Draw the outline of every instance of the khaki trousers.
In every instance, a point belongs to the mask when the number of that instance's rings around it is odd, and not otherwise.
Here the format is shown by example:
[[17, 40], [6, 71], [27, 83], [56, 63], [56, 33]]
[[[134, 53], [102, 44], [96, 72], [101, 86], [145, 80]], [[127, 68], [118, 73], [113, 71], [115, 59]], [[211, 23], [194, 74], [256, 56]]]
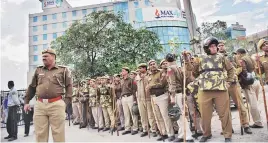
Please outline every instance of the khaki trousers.
[[255, 81], [252, 86], [256, 95], [257, 100], [258, 100], [260, 91], [261, 91], [261, 87], [262, 88], [259, 80], [255, 80]]
[[38, 101], [36, 103], [34, 107], [34, 115], [33, 119], [34, 125], [35, 130], [36, 142], [48, 142], [49, 134], [49, 126], [51, 126], [52, 134], [54, 143], [55, 142], [65, 142], [65, 103], [63, 100], [59, 100], [51, 103], [45, 103]]
[[111, 106], [105, 106], [107, 107], [102, 107], [103, 114], [104, 118], [105, 126], [107, 128], [113, 128], [115, 124], [114, 116], [113, 111]]
[[74, 116], [74, 123], [80, 123], [81, 113], [81, 108], [79, 102], [74, 102], [76, 103], [72, 103], [73, 112]]
[[130, 131], [131, 129], [131, 117], [132, 119], [133, 124], [132, 129], [133, 131], [137, 131], [138, 129], [138, 116], [132, 114], [132, 107], [134, 103], [133, 98], [133, 94], [132, 96], [124, 97], [122, 97], [122, 103], [124, 115], [125, 121], [125, 131]]
[[[186, 131], [186, 140], [190, 140], [193, 139], [189, 124], [187, 119], [185, 115], [183, 119], [183, 108], [184, 110], [183, 105], [184, 107], [183, 101], [183, 97], [182, 93], [179, 93], [175, 95], [175, 100], [177, 105], [180, 107], [182, 114], [177, 122], [179, 127], [178, 134], [178, 138], [183, 138], [184, 136], [184, 128], [187, 128], [185, 129]], [[184, 124], [184, 120], [185, 122], [185, 127]]]
[[88, 110], [89, 110], [88, 106], [88, 102], [84, 102], [83, 104], [82, 102], [82, 114], [81, 118], [80, 125], [85, 126], [87, 126], [88, 122], [89, 117], [88, 119], [89, 115]]
[[213, 104], [215, 104], [215, 107], [221, 121], [222, 128], [223, 130], [223, 134], [225, 138], [231, 138], [232, 136], [232, 123], [230, 109], [230, 105], [229, 96], [227, 92], [228, 91], [203, 91], [199, 90], [198, 95], [198, 102], [200, 106], [200, 110], [202, 119], [203, 137], [207, 137], [211, 135], [211, 122], [213, 107], [214, 107]]
[[[241, 112], [242, 124], [243, 127], [249, 127], [249, 122], [247, 112], [247, 110], [245, 106], [244, 102], [242, 98], [240, 86], [239, 88], [238, 84], [234, 84], [232, 85], [228, 88], [228, 91], [230, 97], [231, 97], [237, 107], [238, 107], [238, 101], [239, 103]], [[239, 99], [236, 98], [238, 97]]]
[[248, 86], [248, 88], [244, 89], [242, 89], [242, 90], [246, 98], [248, 103], [249, 103], [250, 107], [250, 111], [254, 122], [254, 124], [261, 126], [262, 126], [262, 118], [261, 120], [260, 112], [258, 108], [258, 103], [257, 98], [256, 96], [252, 85]]
[[151, 128], [151, 130], [150, 128], [151, 132], [156, 132], [156, 123], [155, 118], [153, 113], [151, 101], [139, 100], [138, 101], [138, 105], [139, 111], [141, 118], [141, 122], [143, 130], [143, 132], [148, 132], [146, 131], [147, 127], [149, 130], [149, 124]]
[[155, 116], [157, 125], [159, 130], [161, 130], [162, 135], [174, 136], [174, 132], [171, 120], [168, 115], [168, 101], [169, 103], [168, 94], [166, 93], [157, 97], [155, 95], [151, 95], [152, 105], [154, 109], [153, 111]]
[[201, 120], [199, 113], [197, 113], [195, 108], [194, 101], [195, 100], [193, 96], [187, 96], [187, 105], [189, 109], [190, 113], [191, 116], [193, 120], [197, 120], [193, 122], [197, 122], [195, 124], [196, 129], [198, 133], [203, 133], [202, 127]]
[[91, 107], [92, 109], [92, 114], [95, 121], [95, 127], [102, 128], [104, 127], [103, 120], [102, 108], [97, 106], [93, 107]]
[[121, 125], [121, 127], [124, 127], [125, 125], [124, 114], [123, 110], [122, 101], [121, 99], [117, 99], [117, 108], [118, 110], [117, 111], [119, 116], [118, 117], [120, 121]]

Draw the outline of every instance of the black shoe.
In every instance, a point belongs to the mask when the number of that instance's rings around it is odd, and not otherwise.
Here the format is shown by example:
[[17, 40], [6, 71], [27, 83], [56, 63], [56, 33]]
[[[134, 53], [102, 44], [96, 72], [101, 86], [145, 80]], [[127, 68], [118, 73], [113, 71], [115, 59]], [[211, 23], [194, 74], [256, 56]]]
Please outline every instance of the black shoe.
[[205, 137], [203, 136], [200, 140], [199, 142], [205, 142], [209, 139], [211, 139], [212, 135], [211, 135], [207, 137]]
[[173, 141], [175, 138], [175, 136], [170, 136], [168, 139], [169, 142]]
[[156, 132], [152, 132], [152, 135], [153, 137], [157, 137], [157, 133]]
[[100, 128], [97, 130], [101, 131], [105, 128]]
[[232, 142], [231, 139], [232, 138], [225, 138], [225, 142]]
[[159, 135], [161, 136], [157, 139], [157, 141], [161, 141], [167, 139], [169, 137], [166, 135], [162, 135], [164, 136]]
[[138, 134], [138, 131], [132, 131], [131, 134], [132, 135]]
[[73, 125], [79, 125], [79, 123], [73, 123]]
[[181, 138], [177, 138], [173, 141], [176, 142], [182, 142], [185, 141]]
[[121, 134], [123, 135], [130, 134], [132, 132], [130, 131], [125, 131]]
[[92, 127], [92, 129], [98, 129], [98, 127]]
[[249, 127], [251, 128], [263, 128], [263, 126], [259, 126], [259, 125], [254, 124]]
[[140, 136], [140, 137], [144, 137], [148, 135], [148, 133], [147, 132], [143, 132]]
[[119, 126], [118, 131], [123, 131], [124, 129], [124, 127], [120, 127]]
[[110, 129], [105, 127], [103, 130], [103, 132], [108, 131]]
[[188, 140], [185, 141], [187, 142], [194, 142], [194, 140], [192, 139]]
[[4, 139], [8, 139], [12, 137], [10, 136], [6, 136], [8, 137], [4, 137]]
[[[234, 130], [232, 128], [232, 133], [234, 133]], [[223, 132], [221, 132], [221, 135], [223, 135]]]
[[248, 134], [252, 134], [252, 132], [250, 128], [249, 127], [245, 127], [244, 130], [244, 132]]
[[197, 133], [192, 135], [193, 138], [197, 138], [203, 135], [203, 133]]
[[23, 136], [26, 137], [30, 135], [26, 134]]
[[9, 141], [13, 141], [18, 139], [14, 137], [13, 137], [12, 137], [7, 140]]

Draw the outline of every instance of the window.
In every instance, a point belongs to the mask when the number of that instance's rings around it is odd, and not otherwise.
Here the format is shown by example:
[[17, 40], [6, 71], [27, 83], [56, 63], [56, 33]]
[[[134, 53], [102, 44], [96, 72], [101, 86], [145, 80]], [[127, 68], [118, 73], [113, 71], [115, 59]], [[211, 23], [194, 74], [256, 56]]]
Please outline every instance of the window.
[[62, 18], [66, 18], [67, 17], [66, 12], [62, 12]]
[[145, 4], [146, 6], [150, 6], [150, 1], [149, 0], [145, 0]]
[[38, 17], [36, 16], [33, 17], [33, 22], [37, 22], [38, 21]]
[[76, 15], [76, 10], [72, 11], [72, 16], [75, 17]]
[[36, 35], [33, 36], [33, 40], [34, 42], [38, 41], [38, 36]]
[[47, 34], [43, 34], [43, 40], [47, 40]]
[[97, 8], [93, 8], [93, 10], [91, 11], [96, 12], [97, 10]]
[[57, 14], [55, 13], [53, 14], [52, 15], [52, 19], [55, 20], [57, 19]]
[[63, 22], [62, 25], [63, 28], [66, 28], [67, 27], [67, 23], [65, 22]]
[[85, 15], [87, 14], [87, 10], [86, 9], [82, 9], [82, 14]]
[[33, 60], [34, 62], [38, 61], [38, 55], [34, 55]]
[[139, 7], [139, 5], [138, 1], [134, 1], [134, 7], [137, 8]]
[[38, 46], [36, 45], [33, 46], [33, 51], [38, 51]]
[[43, 44], [43, 50], [47, 49], [48, 48], [48, 44]]
[[47, 15], [43, 15], [43, 21], [47, 21]]
[[37, 26], [33, 26], [33, 32], [36, 32], [37, 30]]
[[53, 33], [53, 39], [56, 39], [57, 37], [57, 33]]
[[52, 26], [53, 29], [56, 29], [57, 27], [57, 23], [53, 23]]
[[46, 31], [47, 29], [47, 24], [44, 24], [43, 27], [43, 31]]
[[106, 11], [107, 11], [107, 6], [103, 7], [103, 10]]

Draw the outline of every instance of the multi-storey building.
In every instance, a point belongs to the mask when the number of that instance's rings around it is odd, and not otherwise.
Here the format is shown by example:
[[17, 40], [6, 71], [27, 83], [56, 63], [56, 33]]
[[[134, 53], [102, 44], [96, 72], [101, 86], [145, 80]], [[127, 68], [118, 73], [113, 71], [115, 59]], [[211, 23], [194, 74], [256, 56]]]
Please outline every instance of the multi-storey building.
[[[110, 11], [115, 13], [122, 12], [124, 21], [131, 23], [136, 28], [146, 28], [156, 33], [166, 52], [169, 52], [172, 48], [169, 43], [175, 43], [180, 48], [176, 48], [176, 53], [190, 48], [190, 39], [189, 30], [188, 30], [184, 11], [182, 10], [180, 0], [121, 0], [98, 4], [78, 7], [73, 7], [65, 0], [39, 0], [42, 5], [43, 12], [31, 14], [29, 16], [29, 62], [28, 83], [32, 76], [35, 69], [38, 65], [42, 65], [41, 51], [48, 48], [51, 42], [56, 39], [56, 38], [65, 34], [65, 30], [69, 28], [76, 20], [82, 20], [84, 16], [94, 11]], [[165, 54], [160, 52], [159, 56], [163, 56]]]

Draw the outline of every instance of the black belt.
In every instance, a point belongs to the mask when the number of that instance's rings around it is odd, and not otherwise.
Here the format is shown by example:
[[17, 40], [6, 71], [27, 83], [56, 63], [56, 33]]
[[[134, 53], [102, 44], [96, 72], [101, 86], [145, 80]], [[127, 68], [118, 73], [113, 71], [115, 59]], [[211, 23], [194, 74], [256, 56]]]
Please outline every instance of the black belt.
[[122, 97], [128, 97], [132, 95], [133, 94], [124, 94], [126, 95], [122, 95]]

